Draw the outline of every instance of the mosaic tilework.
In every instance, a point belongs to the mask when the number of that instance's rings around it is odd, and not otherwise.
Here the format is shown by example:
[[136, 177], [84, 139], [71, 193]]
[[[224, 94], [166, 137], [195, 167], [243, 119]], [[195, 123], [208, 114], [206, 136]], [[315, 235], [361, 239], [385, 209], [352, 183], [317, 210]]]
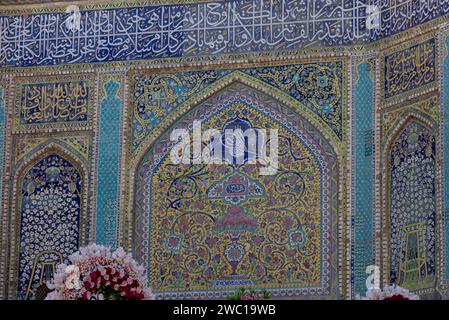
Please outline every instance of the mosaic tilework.
[[390, 98], [394, 96], [426, 85], [436, 80], [436, 55], [435, 40], [433, 38], [424, 42], [394, 53], [385, 57], [385, 73], [384, 77], [385, 85], [385, 98]]
[[[265, 51], [282, 48], [286, 49], [301, 48], [306, 44], [321, 45], [345, 45], [353, 42], [366, 43], [370, 41], [370, 34], [366, 28], [366, 6], [355, 6], [353, 1], [295, 0], [235, 0], [229, 1], [176, 5], [135, 7], [104, 10], [80, 11], [80, 28], [74, 28], [73, 18], [69, 14], [63, 13], [31, 14], [27, 16], [0, 16], [1, 36], [4, 45], [0, 47], [0, 65], [17, 66], [53, 65], [67, 63], [86, 63], [133, 60], [167, 57], [189, 56], [203, 54], [234, 53], [249, 51]], [[45, 25], [45, 28], [35, 28], [36, 25]]]
[[391, 147], [389, 155], [389, 209], [390, 239], [390, 281], [407, 288], [415, 290], [433, 288], [436, 280], [436, 195], [435, 187], [436, 165], [435, 136], [426, 128], [417, 122], [412, 121], [401, 131]]
[[99, 127], [99, 143], [97, 173], [97, 196], [96, 235], [97, 243], [102, 244], [109, 245], [113, 247], [117, 247], [118, 209], [119, 182], [120, 168], [120, 158], [121, 144], [120, 139], [122, 103], [121, 93], [123, 88], [121, 83], [111, 79], [103, 82], [103, 98], [100, 104]]
[[295, 100], [300, 102], [320, 117], [324, 124], [329, 126], [338, 138], [342, 140], [343, 132], [342, 94], [343, 90], [343, 63], [339, 61], [333, 62], [321, 62], [306, 64], [253, 68], [232, 69], [182, 72], [174, 73], [169, 72], [160, 74], [154, 73], [146, 75], [135, 75], [131, 86], [134, 92], [134, 110], [132, 122], [133, 130], [133, 149], [138, 148], [141, 143], [164, 118], [192, 96], [202, 93], [207, 87], [237, 71], [251, 76], [256, 81], [261, 81], [283, 91]]
[[53, 128], [78, 128], [91, 126], [93, 122], [93, 115], [94, 107], [93, 102], [95, 91], [93, 78], [91, 74], [81, 75], [72, 75], [63, 76], [33, 77], [15, 78], [17, 85], [15, 92], [15, 109], [14, 132], [34, 132], [39, 130], [43, 131]]
[[[318, 0], [230, 0], [221, 2], [193, 3], [159, 6], [138, 6], [131, 3], [120, 9], [107, 4], [97, 6], [97, 10], [80, 11], [80, 23], [75, 22], [73, 13], [62, 13], [65, 8], [48, 13], [4, 16], [0, 17], [0, 65], [21, 66], [52, 65], [75, 63], [90, 63], [225, 53], [238, 53], [248, 51], [264, 51], [326, 46], [341, 46], [355, 44], [367, 44], [447, 14], [449, 10], [449, 0], [432, 0], [424, 1], [408, 0], [398, 1], [363, 0], [359, 1], [347, 0], [334, 1]], [[36, 28], [37, 24], [46, 28]]]
[[357, 67], [357, 79], [354, 88], [354, 96], [353, 115], [352, 119], [354, 164], [352, 166], [352, 177], [353, 181], [352, 190], [353, 197], [352, 240], [351, 253], [352, 251], [352, 264], [351, 262], [352, 275], [353, 295], [358, 294], [364, 294], [366, 291], [366, 280], [367, 276], [366, 271], [367, 266], [374, 265], [373, 247], [374, 243], [373, 233], [374, 213], [373, 203], [374, 199], [373, 194], [373, 180], [374, 173], [373, 169], [374, 147], [373, 142], [374, 106], [373, 60], [365, 60], [354, 67]]
[[20, 182], [21, 201], [20, 205], [19, 264], [19, 277], [17, 299], [30, 299], [37, 286], [49, 280], [55, 271], [56, 264], [60, 263], [78, 249], [82, 190], [81, 175], [73, 165], [68, 161], [56, 154], [49, 154], [28, 170]]
[[335, 132], [339, 139], [342, 139], [343, 133], [342, 124], [343, 122], [341, 100], [343, 88], [342, 80], [343, 78], [343, 62], [334, 62], [332, 63], [314, 63], [301, 65], [270, 67], [246, 69], [244, 71], [253, 77], [284, 91], [296, 100], [298, 100], [315, 113]]
[[88, 100], [89, 92], [88, 84], [83, 81], [78, 82], [39, 83], [35, 84], [24, 84], [21, 88], [20, 122], [24, 124], [49, 123], [54, 122], [79, 122], [86, 121], [88, 116]]
[[[168, 141], [170, 129], [148, 152], [139, 169], [136, 184], [136, 214], [135, 253], [142, 258], [150, 276], [150, 283], [159, 297], [190, 298], [223, 297], [242, 285], [249, 287], [269, 289], [274, 296], [299, 296], [336, 297], [337, 284], [336, 271], [337, 248], [335, 222], [339, 202], [336, 197], [338, 169], [336, 156], [319, 132], [304, 120], [271, 98], [240, 84], [234, 84], [201, 104], [185, 116], [174, 128], [185, 128], [195, 119], [202, 119], [204, 128], [225, 128], [229, 122], [241, 119], [257, 128], [278, 128], [280, 132], [280, 170], [273, 176], [260, 176], [258, 166], [247, 163], [240, 165], [186, 165], [176, 166], [170, 164], [169, 151], [172, 144]], [[228, 198], [218, 186], [231, 180], [247, 181], [238, 184], [251, 186], [241, 198]]]
[[38, 147], [46, 144], [50, 141], [55, 141], [60, 142], [64, 145], [70, 146], [72, 150], [78, 152], [81, 157], [85, 160], [89, 160], [90, 156], [91, 148], [91, 140], [88, 134], [73, 134], [58, 135], [54, 135], [51, 137], [46, 136], [30, 137], [23, 137], [17, 138], [15, 145], [14, 152], [14, 156], [15, 162], [19, 162], [23, 158], [30, 155], [30, 153]]
[[439, 120], [439, 101], [438, 96], [434, 95], [426, 99], [419, 99], [419, 101], [412, 103], [408, 103], [399, 107], [395, 107], [391, 110], [386, 110], [382, 113], [381, 120], [382, 124], [381, 133], [381, 145], [385, 146], [387, 139], [395, 132], [392, 132], [397, 124], [408, 116], [411, 112], [418, 113], [428, 116], [437, 124]]
[[[445, 267], [446, 265], [445, 278], [449, 280], [449, 207], [449, 56], [447, 53], [443, 61], [442, 72], [443, 77], [442, 88], [443, 92], [442, 101], [443, 129], [442, 127], [443, 143], [443, 152], [442, 150], [443, 158], [443, 209], [445, 226], [444, 239]], [[444, 46], [448, 51], [449, 45], [449, 35], [444, 40]]]
[[[89, 196], [96, 205], [88, 206], [97, 222], [97, 228], [88, 240], [115, 246], [119, 241], [128, 245], [133, 233], [136, 238], [143, 237], [152, 224], [127, 226], [135, 211], [149, 215], [142, 203], [150, 205], [153, 211], [163, 207], [163, 201], [151, 203], [138, 197], [152, 193], [147, 188], [152, 185], [161, 200], [164, 196], [153, 179], [130, 180], [135, 190], [127, 195], [129, 185], [120, 186], [120, 176], [134, 175], [136, 164], [152, 140], [158, 143], [148, 151], [147, 160], [161, 155], [165, 140], [157, 137], [176, 125], [169, 126], [188, 110], [211, 121], [212, 114], [199, 111], [209, 93], [225, 90], [237, 78], [253, 89], [247, 89], [257, 96], [259, 89], [281, 105], [280, 109], [248, 106], [249, 114], [262, 114], [261, 118], [250, 123], [277, 123], [281, 117], [298, 120], [297, 127], [286, 120], [283, 125], [296, 132], [303, 127], [317, 135], [317, 150], [306, 150], [312, 155], [329, 151], [324, 157], [337, 163], [325, 139], [335, 145], [345, 167], [347, 156], [352, 155], [350, 171], [352, 186], [346, 186], [345, 175], [338, 183], [334, 167], [331, 185], [342, 187], [333, 193], [344, 202], [352, 192], [352, 213], [342, 204], [339, 212], [336, 205], [331, 209], [348, 222], [342, 229], [352, 232], [350, 257], [335, 249], [337, 239], [347, 239], [348, 234], [332, 231], [332, 254], [319, 262], [324, 266], [327, 258], [332, 262], [328, 269], [309, 268], [301, 275], [310, 277], [301, 284], [295, 283], [292, 288], [272, 289], [276, 296], [326, 296], [327, 292], [314, 292], [311, 286], [321, 273], [330, 272], [329, 295], [349, 297], [364, 291], [365, 269], [380, 253], [373, 250], [372, 202], [374, 185], [372, 168], [374, 152], [372, 137], [374, 92], [382, 99], [377, 107], [381, 108], [380, 147], [384, 147], [397, 123], [405, 119], [412, 111], [438, 121], [439, 101], [428, 92], [435, 89], [439, 71], [435, 40], [429, 36], [397, 45], [381, 39], [448, 14], [449, 0], [363, 0], [359, 1], [291, 0], [239, 0], [150, 6], [132, 1], [114, 8], [109, 4], [91, 4], [81, 15], [81, 30], [70, 30], [70, 15], [63, 13], [65, 8], [29, 12], [12, 12], [0, 18], [0, 63], [2, 76], [11, 77], [14, 90], [8, 94], [15, 108], [13, 126], [6, 133], [13, 137], [6, 151], [11, 151], [14, 162], [5, 163], [12, 171], [51, 141], [73, 151], [80, 160], [90, 164]], [[269, 181], [259, 181], [246, 172], [233, 175], [220, 173], [197, 188], [202, 192], [196, 197], [208, 205], [222, 206], [223, 210], [215, 215], [213, 233], [216, 238], [229, 236], [227, 246], [214, 248], [222, 260], [216, 263], [239, 275], [250, 251], [242, 240], [245, 236], [250, 244], [252, 235], [273, 235], [272, 229], [264, 234], [256, 227], [272, 218], [255, 216], [248, 204], [267, 200], [267, 193], [275, 193]], [[78, 84], [89, 93], [79, 101], [99, 108], [61, 118], [54, 101], [64, 100], [64, 85]], [[163, 285], [184, 281], [193, 287], [203, 285], [209, 275], [205, 274], [185, 280], [183, 274], [158, 280], [162, 294], [180, 297], [205, 297], [205, 292], [168, 288]], [[309, 226], [299, 218], [298, 228], [277, 233], [298, 253], [312, 243]], [[184, 253], [191, 236], [188, 232], [172, 232], [160, 245], [162, 257]], [[215, 277], [210, 291], [221, 295], [238, 286], [269, 286], [271, 279], [256, 283], [244, 277], [231, 279]], [[241, 179], [259, 190], [231, 198], [212, 187], [229, 184], [231, 179]], [[366, 31], [366, 4], [379, 5], [381, 9], [381, 29]], [[444, 163], [449, 163], [448, 150], [449, 89], [443, 91], [444, 109]], [[394, 228], [422, 237], [429, 233], [429, 225], [417, 223]], [[354, 76], [351, 123], [345, 113], [348, 108], [345, 77], [349, 76]], [[117, 66], [134, 76], [125, 82], [114, 74], [111, 82], [101, 76], [113, 73]], [[377, 51], [379, 70], [373, 70], [374, 63], [368, 57], [363, 64], [359, 58], [369, 50]], [[53, 100], [39, 106], [36, 100], [25, 99], [31, 87], [40, 99], [50, 94]], [[331, 56], [337, 51], [350, 56], [358, 63], [347, 71], [344, 58]], [[445, 58], [443, 69], [443, 85], [448, 88], [449, 58]], [[284, 279], [298, 275], [297, 269], [291, 268], [287, 276], [279, 272], [272, 278]], [[449, 214], [449, 191], [443, 188], [444, 213]], [[449, 242], [445, 241], [446, 276], [449, 280]], [[120, 213], [119, 206], [127, 206], [121, 195], [138, 200]], [[162, 160], [154, 175], [164, 176], [168, 166]], [[437, 25], [430, 24], [413, 32], [433, 33]], [[304, 147], [302, 140], [289, 131], [294, 146]], [[146, 242], [134, 243], [136, 250], [151, 256], [152, 250], [140, 250]], [[396, 268], [401, 264], [401, 254], [385, 269]], [[449, 166], [444, 165], [444, 185], [449, 185]], [[189, 217], [195, 226], [206, 228], [197, 217]], [[129, 158], [121, 160], [122, 148], [130, 150]], [[235, 217], [242, 218], [241, 225], [229, 224]], [[98, 113], [98, 128], [94, 127], [93, 111]], [[413, 95], [418, 103], [403, 104]], [[295, 160], [282, 166], [296, 169]], [[434, 269], [440, 266], [429, 260], [425, 262]], [[121, 136], [122, 125], [131, 139]], [[184, 265], [200, 262], [185, 258]], [[125, 221], [119, 231], [119, 214]], [[286, 223], [275, 218], [270, 225]], [[231, 230], [240, 235], [239, 240], [233, 239]], [[283, 104], [296, 110], [288, 114]], [[132, 170], [128, 170], [127, 159], [133, 162]], [[234, 207], [237, 203], [246, 208], [242, 211]], [[350, 129], [353, 145], [348, 147]], [[352, 292], [345, 292], [344, 286], [351, 286]], [[166, 63], [173, 63], [173, 69], [167, 69]], [[449, 234], [448, 219], [444, 235]], [[82, 73], [90, 70], [96, 77]], [[399, 242], [395, 237], [392, 242], [396, 247]], [[48, 67], [62, 64], [61, 69]], [[121, 22], [112, 26], [111, 20]], [[413, 288], [424, 288], [423, 283]], [[342, 283], [336, 283], [337, 274]], [[438, 21], [448, 21], [449, 16]]]
[[414, 0], [403, 0], [399, 1], [395, 0], [374, 0], [370, 2], [373, 5], [378, 5], [381, 9], [381, 30], [373, 30], [374, 39], [384, 38], [398, 33], [423, 23], [431, 21], [448, 13], [449, 11], [449, 2], [445, 1], [437, 0], [420, 1]]

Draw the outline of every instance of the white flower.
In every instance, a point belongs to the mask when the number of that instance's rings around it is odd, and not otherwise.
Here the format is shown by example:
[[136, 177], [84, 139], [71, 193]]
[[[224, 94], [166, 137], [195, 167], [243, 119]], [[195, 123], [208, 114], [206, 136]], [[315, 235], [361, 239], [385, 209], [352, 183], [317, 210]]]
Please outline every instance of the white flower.
[[385, 298], [388, 298], [396, 295], [400, 295], [410, 300], [419, 300], [419, 296], [410, 292], [409, 290], [393, 284], [394, 285], [385, 286], [384, 291]]
[[126, 253], [122, 247], [120, 247], [116, 249], [116, 250], [112, 255], [112, 257], [118, 260], [122, 260], [122, 261], [126, 258], [128, 254]]
[[56, 290], [54, 290], [49, 293], [45, 299], [46, 300], [61, 300], [64, 298], [58, 294], [60, 293], [60, 292]]

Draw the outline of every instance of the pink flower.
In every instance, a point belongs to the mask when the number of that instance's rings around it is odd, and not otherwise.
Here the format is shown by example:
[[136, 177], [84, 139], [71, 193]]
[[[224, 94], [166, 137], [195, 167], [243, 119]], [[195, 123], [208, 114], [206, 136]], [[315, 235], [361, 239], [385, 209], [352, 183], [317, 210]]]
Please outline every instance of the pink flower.
[[[72, 263], [68, 265], [62, 264], [57, 266], [53, 281], [49, 284], [49, 288], [55, 290], [48, 295], [48, 299], [68, 299], [72, 300], [83, 299], [105, 299], [98, 291], [103, 286], [110, 286], [126, 299], [135, 299], [154, 298], [149, 288], [145, 286], [145, 269], [136, 262], [129, 253], [126, 253], [121, 247], [114, 251], [107, 247], [93, 244], [82, 248], [67, 259]], [[68, 290], [64, 284], [66, 277], [65, 269], [70, 266], [75, 266], [79, 268], [82, 284], [82, 288]]]

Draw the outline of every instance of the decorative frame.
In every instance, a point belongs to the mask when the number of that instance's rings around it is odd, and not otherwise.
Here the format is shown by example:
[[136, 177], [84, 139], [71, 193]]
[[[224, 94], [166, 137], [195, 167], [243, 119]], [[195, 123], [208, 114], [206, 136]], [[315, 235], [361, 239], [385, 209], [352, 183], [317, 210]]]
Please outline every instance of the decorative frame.
[[[14, 124], [12, 130], [13, 134], [43, 132], [66, 131], [69, 129], [74, 130], [91, 130], [94, 123], [94, 116], [95, 106], [94, 102], [96, 98], [97, 90], [94, 74], [70, 74], [65, 75], [58, 75], [26, 77], [22, 77], [14, 78], [13, 81], [17, 84], [15, 88], [15, 111]], [[68, 83], [75, 81], [86, 81], [88, 91], [88, 95], [87, 99], [88, 103], [87, 115], [87, 121], [59, 122], [50, 122], [39, 124], [25, 124], [21, 123], [22, 103], [21, 101], [22, 97], [22, 86], [33, 84], [54, 84], [62, 82]]]
[[[440, 149], [440, 144], [438, 126], [437, 122], [428, 116], [417, 110], [411, 108], [406, 111], [406, 114], [392, 125], [385, 143], [381, 150], [381, 159], [382, 191], [381, 200], [382, 206], [380, 214], [381, 216], [381, 224], [380, 228], [382, 231], [379, 241], [381, 244], [381, 262], [383, 285], [389, 285], [390, 273], [390, 228], [389, 221], [390, 217], [389, 206], [390, 201], [389, 190], [390, 182], [389, 178], [390, 172], [390, 164], [388, 157], [392, 145], [398, 136], [406, 126], [414, 121], [429, 129], [430, 132], [434, 133], [436, 144], [436, 150]], [[439, 177], [435, 176], [435, 200], [436, 224], [435, 228], [436, 238], [435, 243], [438, 248], [435, 253], [436, 267], [436, 287], [441, 279], [442, 253], [442, 249], [440, 245], [441, 241], [441, 223], [440, 190]], [[425, 295], [434, 292], [436, 288], [417, 290], [415, 293]], [[436, 158], [435, 164], [435, 168], [437, 175], [440, 171], [440, 163]]]
[[88, 169], [71, 150], [68, 150], [55, 142], [51, 142], [39, 150], [35, 150], [31, 159], [19, 161], [18, 169], [13, 174], [14, 178], [12, 184], [12, 191], [14, 196], [11, 200], [11, 215], [9, 228], [10, 240], [8, 244], [9, 250], [8, 256], [9, 260], [8, 274], [10, 280], [8, 284], [8, 295], [10, 298], [14, 297], [17, 291], [18, 264], [19, 262], [18, 258], [19, 246], [18, 239], [20, 231], [20, 203], [21, 199], [17, 195], [22, 179], [23, 175], [39, 161], [49, 154], [56, 153], [71, 163], [78, 171], [82, 178], [83, 193], [81, 196], [81, 207], [79, 231], [79, 244], [83, 244], [87, 242], [90, 237], [89, 232], [90, 219], [89, 200], [89, 184], [90, 178]]
[[[147, 138], [143, 144], [144, 148], [133, 153], [127, 145], [126, 163], [125, 192], [123, 196], [123, 215], [120, 220], [120, 237], [125, 248], [132, 251], [134, 213], [133, 209], [135, 176], [138, 165], [146, 153], [161, 134], [182, 116], [194, 107], [234, 81], [243, 83], [270, 96], [283, 103], [312, 123], [322, 134], [335, 151], [339, 164], [339, 195], [340, 204], [338, 222], [338, 247], [339, 254], [337, 258], [338, 262], [338, 273], [339, 294], [344, 297], [348, 295], [347, 278], [350, 274], [348, 262], [348, 252], [350, 243], [346, 239], [349, 231], [347, 223], [347, 206], [346, 199], [343, 195], [347, 192], [346, 161], [347, 125], [349, 118], [347, 109], [343, 108], [343, 125], [344, 131], [342, 142], [325, 127], [321, 126], [319, 121], [313, 113], [277, 89], [271, 87], [265, 83], [261, 83], [256, 79], [243, 75], [237, 71], [231, 74], [228, 79], [219, 81], [219, 85], [213, 84], [205, 90], [188, 99], [183, 103], [159, 124]], [[349, 64], [346, 56], [330, 57], [319, 59], [308, 58], [304, 59], [289, 59], [287, 56], [272, 63], [262, 59], [249, 63], [230, 62], [217, 65], [211, 63], [206, 66], [210, 69], [221, 68], [240, 68], [244, 66], [261, 64], [270, 65], [279, 65], [333, 60], [337, 59], [344, 62], [343, 68], [348, 74]], [[133, 111], [129, 92], [130, 80], [135, 72], [164, 72], [166, 67], [154, 70], [138, 68], [129, 70], [126, 77], [127, 81], [125, 85], [125, 102], [127, 118], [124, 128], [128, 142], [131, 138], [131, 130], [130, 123]], [[349, 85], [348, 77], [343, 76], [342, 98], [344, 107], [348, 102], [347, 89]], [[193, 65], [188, 70], [203, 69], [206, 67]]]
[[[2, 232], [0, 243], [2, 250], [0, 254], [0, 283], [1, 289], [0, 298], [14, 299], [10, 292], [11, 282], [10, 278], [11, 256], [9, 241], [14, 237], [10, 228], [14, 213], [11, 206], [14, 202], [17, 195], [13, 192], [17, 188], [13, 184], [18, 164], [14, 156], [17, 141], [24, 138], [38, 139], [43, 138], [42, 143], [27, 151], [27, 155], [22, 160], [33, 158], [33, 154], [41, 151], [51, 145], [56, 145], [74, 155], [77, 161], [83, 164], [87, 178], [84, 187], [89, 204], [86, 208], [86, 231], [85, 244], [95, 240], [95, 213], [90, 206], [96, 200], [91, 196], [95, 191], [95, 180], [91, 178], [95, 171], [95, 163], [94, 159], [96, 152], [97, 113], [98, 75], [92, 68], [84, 68], [73, 73], [83, 79], [88, 78], [91, 90], [90, 126], [84, 125], [68, 129], [61, 126], [53, 129], [51, 125], [42, 130], [27, 130], [23, 132], [13, 132], [13, 124], [16, 118], [16, 90], [18, 86], [15, 82], [18, 78], [32, 78], [36, 80], [41, 79], [66, 79], [70, 78], [70, 71], [66, 70], [52, 71], [41, 70], [33, 73], [19, 73], [12, 75], [0, 76], [7, 81], [8, 86], [6, 92], [6, 124], [4, 151], [5, 161], [3, 179], [3, 200], [2, 217], [0, 225]], [[85, 150], [84, 155], [77, 153], [76, 148], [61, 140], [74, 138], [78, 136], [84, 136], [89, 142], [89, 151]]]
[[[437, 85], [439, 76], [438, 59], [438, 43], [435, 32], [430, 33], [425, 35], [414, 39], [414, 40], [404, 42], [397, 46], [388, 49], [382, 52], [379, 58], [382, 64], [381, 76], [379, 79], [381, 86], [381, 96], [385, 107], [391, 106], [405, 100], [412, 99], [420, 95], [428, 93], [435, 90], [435, 86]], [[395, 55], [399, 55], [402, 53], [427, 43], [433, 43], [433, 49], [434, 55], [433, 59], [434, 69], [433, 68], [434, 75], [433, 80], [416, 86], [416, 87], [409, 89], [387, 97], [386, 86], [386, 72], [387, 64], [386, 66], [387, 59]], [[420, 71], [414, 71], [417, 73]]]

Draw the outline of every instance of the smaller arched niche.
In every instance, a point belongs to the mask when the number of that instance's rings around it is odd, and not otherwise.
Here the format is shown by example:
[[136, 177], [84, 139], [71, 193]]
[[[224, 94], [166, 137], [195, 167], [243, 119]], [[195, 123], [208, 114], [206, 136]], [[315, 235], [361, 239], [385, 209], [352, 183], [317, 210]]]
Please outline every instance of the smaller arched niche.
[[387, 222], [389, 227], [389, 245], [390, 267], [389, 278], [390, 282], [412, 290], [422, 290], [434, 288], [436, 283], [436, 194], [435, 190], [436, 182], [436, 142], [434, 134], [429, 128], [417, 121], [411, 120], [399, 131], [395, 139], [390, 146], [388, 154], [388, 206], [389, 218]]
[[51, 279], [57, 264], [63, 262], [69, 255], [78, 250], [80, 233], [80, 220], [82, 203], [83, 181], [81, 173], [72, 162], [57, 153], [51, 152], [37, 160], [32, 166], [25, 169], [18, 181], [18, 211], [20, 222], [18, 233], [18, 276], [17, 299], [30, 299], [37, 288]]

